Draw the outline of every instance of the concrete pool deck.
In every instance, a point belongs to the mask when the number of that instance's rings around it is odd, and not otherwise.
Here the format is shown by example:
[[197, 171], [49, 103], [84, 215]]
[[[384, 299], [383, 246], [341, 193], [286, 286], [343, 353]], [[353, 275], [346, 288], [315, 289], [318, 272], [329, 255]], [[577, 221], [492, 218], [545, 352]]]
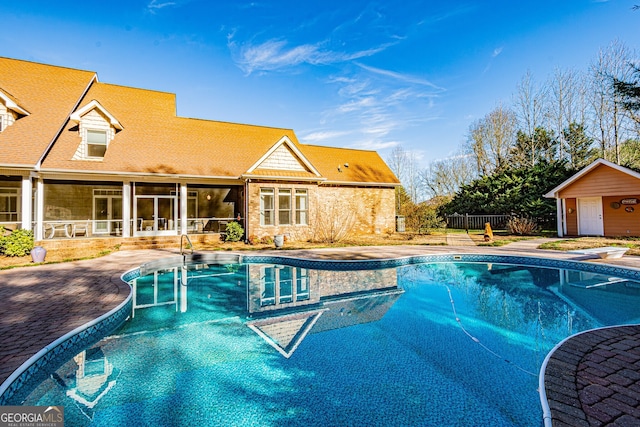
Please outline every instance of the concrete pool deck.
[[[121, 251], [96, 259], [0, 271], [0, 384], [23, 363], [45, 346], [76, 328], [104, 314], [125, 300], [129, 293], [129, 287], [120, 280], [122, 273], [145, 262], [177, 254], [176, 250], [156, 249], [150, 250]], [[548, 363], [544, 380], [553, 426], [625, 426], [640, 425], [640, 326], [627, 326], [587, 332], [573, 337], [556, 349]], [[342, 259], [357, 260], [391, 258], [419, 255], [457, 253], [475, 253], [541, 257], [559, 259], [579, 259], [584, 258], [564, 252], [536, 249], [545, 239], [519, 241], [502, 247], [450, 246], [378, 246], [299, 250], [261, 251], [260, 254], [317, 259]], [[640, 269], [640, 257], [626, 256], [619, 259], [590, 261]]]

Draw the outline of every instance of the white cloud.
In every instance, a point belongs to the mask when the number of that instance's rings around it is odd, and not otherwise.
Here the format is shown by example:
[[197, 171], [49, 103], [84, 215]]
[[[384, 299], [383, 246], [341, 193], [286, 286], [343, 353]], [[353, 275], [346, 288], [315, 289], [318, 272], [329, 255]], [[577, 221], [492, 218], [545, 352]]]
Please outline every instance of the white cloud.
[[240, 45], [234, 40], [234, 34], [229, 34], [228, 39], [228, 46], [235, 58], [236, 65], [248, 74], [257, 71], [273, 71], [298, 65], [305, 63], [313, 65], [325, 65], [348, 62], [353, 60], [371, 56], [393, 45], [389, 43], [369, 49], [352, 52], [342, 52], [323, 49], [324, 42], [312, 44], [303, 44], [291, 47], [286, 40], [274, 39], [258, 44], [247, 43]]
[[315, 143], [323, 141], [331, 140], [345, 136], [346, 136], [352, 133], [351, 131], [320, 131], [316, 132], [313, 132], [307, 135], [301, 137], [299, 138], [305, 142], [303, 143]]
[[157, 11], [166, 7], [177, 6], [176, 2], [172, 1], [153, 0], [152, 0], [148, 3], [147, 8], [147, 10], [152, 13], [154, 13]]
[[402, 82], [430, 87], [439, 91], [443, 91], [444, 89], [425, 79], [420, 78], [405, 74], [398, 73], [393, 71], [367, 66], [358, 62], [354, 63], [363, 69], [364, 69], [370, 72], [397, 80]]

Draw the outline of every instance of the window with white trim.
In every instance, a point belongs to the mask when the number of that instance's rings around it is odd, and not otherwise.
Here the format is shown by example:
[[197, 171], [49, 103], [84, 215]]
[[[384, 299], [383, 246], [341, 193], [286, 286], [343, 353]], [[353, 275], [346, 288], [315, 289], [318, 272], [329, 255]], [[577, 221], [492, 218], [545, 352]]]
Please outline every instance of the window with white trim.
[[306, 189], [295, 189], [295, 223], [301, 225], [307, 225], [308, 211], [308, 194]]
[[[308, 189], [274, 188], [260, 188], [260, 207], [261, 225], [308, 225]], [[277, 218], [275, 214], [277, 211]]]
[[260, 203], [261, 225], [274, 225], [274, 194], [275, 192], [273, 188], [261, 188], [260, 193]]
[[291, 189], [278, 189], [278, 217], [279, 225], [291, 225]]
[[106, 152], [107, 146], [107, 132], [99, 130], [86, 130], [87, 153], [87, 157], [96, 158], [103, 158]]

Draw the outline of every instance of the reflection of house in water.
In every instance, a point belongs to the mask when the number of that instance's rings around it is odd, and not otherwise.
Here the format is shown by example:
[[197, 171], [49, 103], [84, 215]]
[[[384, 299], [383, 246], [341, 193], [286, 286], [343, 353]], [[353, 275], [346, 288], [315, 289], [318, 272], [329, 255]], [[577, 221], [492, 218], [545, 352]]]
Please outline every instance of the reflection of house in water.
[[[344, 271], [318, 270], [271, 264], [232, 263], [186, 265], [156, 270], [132, 281], [133, 295], [133, 321], [125, 325], [128, 333], [138, 330], [135, 323], [140, 315], [140, 330], [148, 331], [183, 323], [207, 321], [233, 317], [248, 318], [247, 325], [286, 357], [290, 357], [307, 334], [376, 321], [382, 318], [403, 292], [398, 286], [396, 269]], [[163, 309], [163, 315], [153, 315], [159, 311]]]
[[312, 270], [296, 267], [253, 264], [249, 265], [248, 298], [249, 316], [255, 319], [246, 324], [286, 358], [290, 357], [308, 333], [315, 333], [380, 320], [404, 291], [397, 286], [396, 269], [376, 270], [344, 271]]
[[116, 385], [116, 375], [112, 365], [107, 359], [99, 346], [85, 350], [74, 357], [77, 367], [75, 374], [75, 386], [71, 387], [67, 386], [66, 395], [81, 404], [88, 408], [92, 408]]

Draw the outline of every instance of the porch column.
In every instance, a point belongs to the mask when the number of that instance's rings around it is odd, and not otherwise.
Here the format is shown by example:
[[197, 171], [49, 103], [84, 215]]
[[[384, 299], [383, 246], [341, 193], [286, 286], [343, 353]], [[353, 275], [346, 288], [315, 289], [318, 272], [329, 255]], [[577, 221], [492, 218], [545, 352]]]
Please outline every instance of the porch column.
[[188, 189], [186, 183], [180, 183], [180, 234], [187, 234], [187, 221]]
[[131, 186], [129, 181], [124, 181], [122, 189], [122, 217], [123, 221], [122, 228], [122, 237], [131, 237]]
[[33, 188], [31, 179], [30, 175], [22, 178], [21, 197], [21, 228], [27, 230], [32, 230], [33, 213], [32, 208], [32, 199], [33, 195], [32, 192]]
[[557, 227], [558, 237], [563, 237], [564, 235], [564, 218], [563, 199], [559, 198], [556, 198], [557, 210]]
[[36, 182], [36, 221], [34, 233], [34, 237], [36, 241], [43, 240], [44, 236], [44, 185], [42, 177], [39, 177]]

